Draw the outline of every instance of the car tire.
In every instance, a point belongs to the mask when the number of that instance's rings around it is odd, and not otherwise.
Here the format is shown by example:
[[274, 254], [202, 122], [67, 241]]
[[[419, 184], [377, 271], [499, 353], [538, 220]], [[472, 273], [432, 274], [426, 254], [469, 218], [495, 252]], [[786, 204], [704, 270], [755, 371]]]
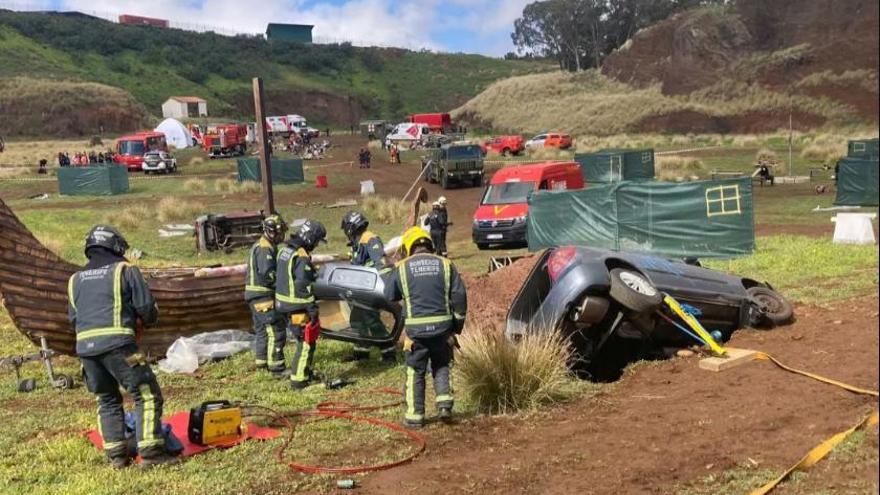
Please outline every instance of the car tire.
[[484, 243], [476, 243], [478, 250], [484, 250], [488, 249], [489, 245], [490, 244]]
[[652, 312], [659, 308], [662, 302], [662, 293], [648, 281], [642, 274], [632, 270], [618, 268], [610, 270], [610, 297], [630, 311], [637, 313], [643, 313]]
[[509, 157], [511, 153], [511, 150], [508, 148], [504, 148], [501, 153], [503, 157]]
[[793, 306], [779, 293], [765, 286], [755, 286], [750, 288], [746, 291], [752, 304], [759, 308], [766, 319], [774, 325], [784, 325], [790, 323], [793, 319]]

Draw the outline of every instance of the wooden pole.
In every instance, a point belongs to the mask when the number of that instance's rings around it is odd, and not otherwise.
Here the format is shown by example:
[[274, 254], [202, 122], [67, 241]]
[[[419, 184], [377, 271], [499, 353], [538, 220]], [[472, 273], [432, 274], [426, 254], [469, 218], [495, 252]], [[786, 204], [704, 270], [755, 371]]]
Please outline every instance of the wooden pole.
[[266, 215], [275, 213], [271, 171], [270, 152], [266, 128], [264, 99], [263, 82], [261, 78], [253, 78], [253, 88], [256, 118], [256, 134], [259, 152], [263, 197], [263, 211]]

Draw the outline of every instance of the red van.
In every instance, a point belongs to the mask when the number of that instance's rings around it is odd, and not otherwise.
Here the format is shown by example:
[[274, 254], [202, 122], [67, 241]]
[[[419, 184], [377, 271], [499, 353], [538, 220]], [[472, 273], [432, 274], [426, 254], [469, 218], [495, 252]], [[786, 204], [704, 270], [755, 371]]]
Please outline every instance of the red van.
[[528, 205], [527, 200], [529, 194], [537, 190], [566, 190], [583, 189], [584, 183], [579, 163], [572, 162], [548, 162], [502, 168], [494, 174], [474, 215], [472, 238], [479, 249], [485, 249], [491, 245], [526, 245]]

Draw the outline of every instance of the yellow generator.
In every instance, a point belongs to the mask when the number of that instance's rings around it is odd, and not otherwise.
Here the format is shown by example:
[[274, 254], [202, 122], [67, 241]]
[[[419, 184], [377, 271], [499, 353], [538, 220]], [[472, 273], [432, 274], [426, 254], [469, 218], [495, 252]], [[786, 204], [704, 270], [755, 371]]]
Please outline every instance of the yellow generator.
[[188, 438], [192, 443], [200, 445], [214, 445], [236, 440], [242, 435], [242, 417], [241, 408], [225, 400], [203, 402], [199, 407], [191, 408], [188, 427]]

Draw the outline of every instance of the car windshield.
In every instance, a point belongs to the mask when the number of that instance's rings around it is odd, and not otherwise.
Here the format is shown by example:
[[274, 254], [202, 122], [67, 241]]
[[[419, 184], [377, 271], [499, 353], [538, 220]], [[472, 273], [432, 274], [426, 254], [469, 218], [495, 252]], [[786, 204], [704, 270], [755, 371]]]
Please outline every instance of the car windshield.
[[535, 190], [535, 182], [530, 181], [528, 182], [510, 182], [490, 185], [487, 189], [481, 204], [492, 205], [502, 204], [521, 203], [526, 202], [529, 194]]
[[145, 150], [145, 146], [143, 141], [119, 141], [118, 152], [125, 155], [142, 155]]
[[449, 147], [446, 152], [447, 159], [453, 160], [476, 159], [481, 158], [481, 148], [477, 145], [471, 145], [467, 146], [459, 146]]

